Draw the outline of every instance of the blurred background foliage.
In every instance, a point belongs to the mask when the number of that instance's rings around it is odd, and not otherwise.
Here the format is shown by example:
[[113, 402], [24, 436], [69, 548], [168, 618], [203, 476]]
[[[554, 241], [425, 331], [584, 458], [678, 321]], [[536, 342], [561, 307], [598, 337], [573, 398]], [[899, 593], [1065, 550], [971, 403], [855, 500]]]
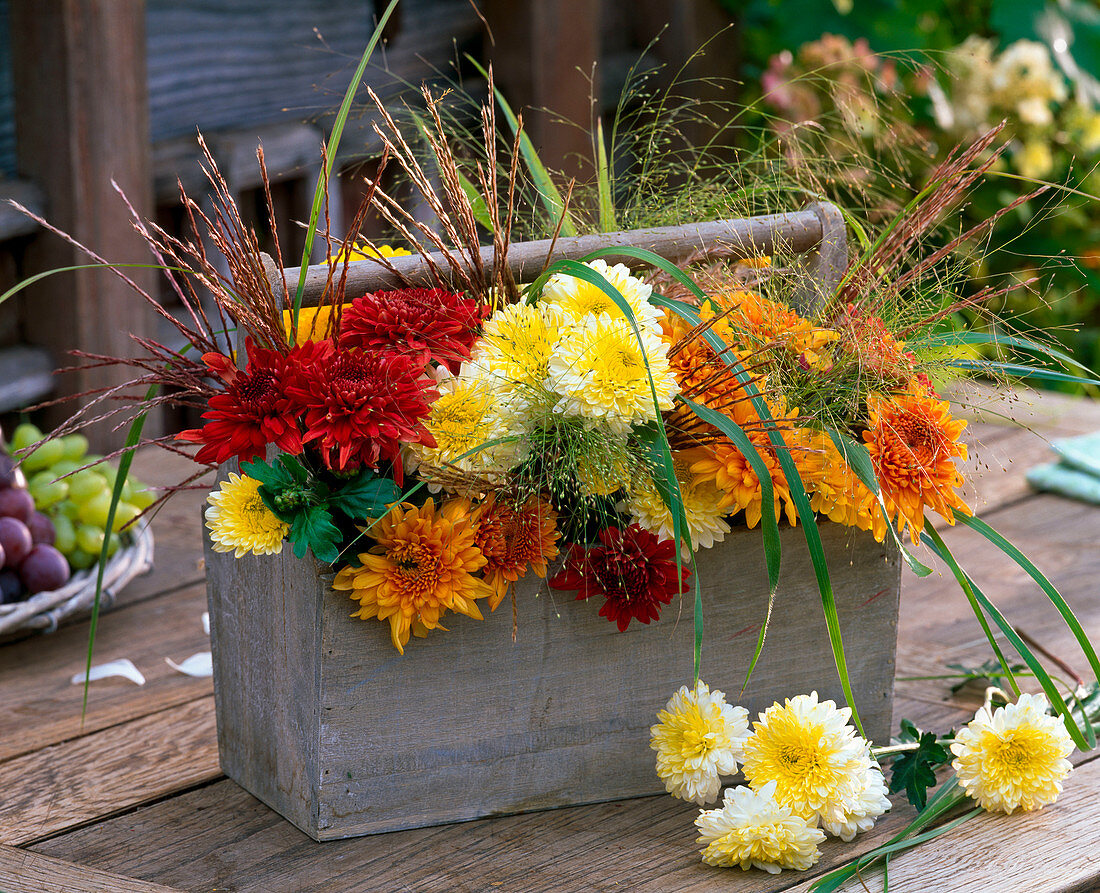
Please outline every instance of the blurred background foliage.
[[[976, 189], [957, 222], [956, 234], [1046, 181], [1052, 188], [1003, 217], [989, 243], [966, 246], [968, 279], [958, 279], [961, 292], [1016, 284], [994, 309], [1012, 328], [1045, 333], [1093, 369], [1100, 368], [1100, 45], [1100, 4], [1078, 0], [1045, 3], [1023, 0], [721, 0], [741, 34], [743, 95], [778, 138], [781, 151], [810, 165], [825, 157], [841, 174], [833, 187], [853, 210], [872, 217], [892, 214], [925, 185], [932, 170], [951, 150], [1004, 121], [1006, 149], [993, 174]], [[963, 311], [951, 320], [959, 328], [1000, 326], [991, 316]]]

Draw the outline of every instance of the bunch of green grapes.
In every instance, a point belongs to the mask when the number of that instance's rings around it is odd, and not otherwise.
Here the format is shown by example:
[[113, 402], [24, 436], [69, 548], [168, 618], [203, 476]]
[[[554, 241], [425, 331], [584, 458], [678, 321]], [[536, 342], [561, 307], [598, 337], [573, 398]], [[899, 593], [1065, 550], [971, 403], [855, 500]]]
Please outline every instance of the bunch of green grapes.
[[66, 558], [73, 570], [88, 569], [98, 561], [106, 537], [108, 544], [108, 557], [113, 556], [122, 544], [120, 531], [157, 499], [153, 491], [131, 476], [123, 484], [110, 532], [106, 524], [118, 470], [99, 456], [88, 454], [88, 440], [78, 433], [45, 442], [29, 453], [18, 453], [43, 438], [43, 433], [29, 422], [16, 427], [11, 440], [11, 451], [22, 459], [21, 466], [27, 478], [27, 487], [38, 511], [43, 513], [52, 521], [55, 531], [54, 545]]

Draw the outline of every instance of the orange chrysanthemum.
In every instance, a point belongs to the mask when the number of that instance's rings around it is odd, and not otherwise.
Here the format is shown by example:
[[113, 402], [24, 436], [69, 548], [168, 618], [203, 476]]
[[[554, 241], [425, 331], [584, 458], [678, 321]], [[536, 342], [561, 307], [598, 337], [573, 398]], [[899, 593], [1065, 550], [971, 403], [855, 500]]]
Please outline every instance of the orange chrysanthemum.
[[814, 512], [827, 517], [834, 522], [872, 532], [880, 543], [887, 531], [887, 525], [874, 494], [863, 483], [844, 459], [828, 436], [820, 432], [806, 432], [807, 444], [802, 467], [803, 482], [811, 496], [811, 507]]
[[869, 398], [870, 429], [863, 433], [889, 516], [896, 521], [900, 533], [908, 529], [915, 543], [923, 528], [925, 507], [930, 507], [950, 523], [954, 522], [954, 510], [969, 515], [971, 511], [954, 489], [964, 482], [954, 462], [956, 458], [967, 459], [967, 448], [958, 439], [967, 422], [951, 418], [947, 403], [921, 393], [915, 387], [910, 391], [888, 397], [881, 396]]
[[462, 500], [452, 500], [444, 504], [437, 515], [433, 499], [421, 506], [397, 505], [370, 531], [379, 545], [358, 556], [361, 567], [346, 566], [337, 575], [333, 584], [334, 590], [347, 591], [361, 606], [354, 618], [389, 620], [392, 643], [402, 654], [411, 634], [424, 637], [430, 629], [441, 628], [440, 619], [448, 609], [476, 619], [483, 619], [475, 600], [492, 594], [485, 581], [473, 575], [487, 564], [487, 560], [474, 542], [477, 529]]
[[[711, 481], [725, 495], [719, 504], [723, 507], [731, 507], [731, 514], [744, 510], [746, 524], [752, 529], [761, 521], [763, 496], [760, 480], [747, 459], [729, 440], [723, 438], [710, 447], [700, 448], [698, 459], [691, 464], [691, 471], [697, 481]], [[770, 473], [777, 517], [784, 510], [791, 525], [797, 522], [797, 511], [774, 449], [765, 433], [753, 433], [749, 435]]]
[[539, 577], [546, 578], [547, 562], [558, 554], [557, 543], [556, 513], [546, 500], [532, 496], [520, 509], [491, 496], [473, 512], [477, 528], [475, 542], [487, 559], [483, 575], [492, 592], [489, 603], [491, 610], [495, 610], [503, 599], [510, 584], [520, 579], [529, 569]]
[[713, 295], [703, 309], [725, 314], [722, 322], [737, 334], [736, 340], [745, 347], [760, 348], [771, 346], [781, 346], [792, 353], [806, 358], [808, 365], [817, 366], [822, 350], [840, 336], [834, 331], [818, 327], [793, 311], [785, 304], [770, 300], [755, 292], [743, 290], [734, 290]]

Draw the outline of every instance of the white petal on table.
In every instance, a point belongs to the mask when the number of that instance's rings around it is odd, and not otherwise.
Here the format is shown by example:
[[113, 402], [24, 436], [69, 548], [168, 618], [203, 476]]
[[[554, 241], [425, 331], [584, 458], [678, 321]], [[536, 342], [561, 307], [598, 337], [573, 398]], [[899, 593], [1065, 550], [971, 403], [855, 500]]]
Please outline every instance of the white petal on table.
[[[124, 658], [93, 666], [87, 677], [90, 681], [94, 681], [106, 678], [119, 676], [128, 679], [138, 685], [144, 685], [146, 681], [144, 676], [130, 660]], [[86, 675], [83, 671], [72, 676], [71, 683], [75, 685], [84, 685]]]
[[209, 677], [213, 675], [212, 660], [212, 652], [200, 652], [189, 657], [179, 664], [176, 663], [169, 658], [165, 658], [166, 663], [177, 672], [194, 677]]
[[209, 612], [203, 612], [202, 617], [202, 624], [205, 635], [210, 635], [210, 623]]

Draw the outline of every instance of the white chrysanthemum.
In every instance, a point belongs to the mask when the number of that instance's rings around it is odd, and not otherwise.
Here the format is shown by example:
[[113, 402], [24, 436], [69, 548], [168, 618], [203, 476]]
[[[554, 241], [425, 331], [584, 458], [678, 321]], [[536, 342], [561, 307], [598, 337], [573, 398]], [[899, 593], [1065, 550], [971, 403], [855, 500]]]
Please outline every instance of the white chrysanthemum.
[[[648, 331], [643, 331], [641, 342], [625, 317], [604, 314], [586, 320], [565, 334], [549, 362], [549, 388], [562, 398], [554, 408], [555, 412], [605, 421], [614, 433], [625, 434], [634, 425], [656, 420], [660, 411], [671, 409], [678, 386], [667, 359], [668, 345]], [[658, 402], [655, 408], [650, 383], [651, 375]]]
[[832, 700], [819, 702], [817, 692], [786, 700], [782, 706], [777, 703], [761, 714], [745, 744], [743, 772], [750, 785], [756, 790], [773, 781], [777, 784], [777, 799], [808, 819], [843, 825], [849, 815], [857, 814], [862, 810], [866, 775], [872, 765], [868, 744], [848, 723], [850, 708], [838, 709]]
[[872, 828], [879, 817], [892, 807], [887, 795], [888, 789], [881, 770], [873, 765], [864, 772], [861, 789], [856, 796], [855, 808], [846, 811], [843, 821], [822, 820], [822, 825], [826, 832], [846, 842], [852, 841], [858, 833], [866, 832]]
[[[582, 321], [589, 317], [607, 314], [615, 318], [623, 317], [622, 311], [613, 299], [599, 287], [584, 280], [567, 274], [558, 274], [549, 279], [543, 289], [539, 304], [559, 309], [567, 320]], [[631, 308], [640, 329], [659, 332], [661, 311], [649, 302], [652, 287], [631, 275], [629, 269], [623, 264], [609, 266], [604, 260], [595, 260], [585, 265], [603, 276], [621, 295]]]
[[700, 855], [706, 864], [721, 867], [739, 866], [744, 870], [755, 867], [776, 875], [783, 869], [805, 870], [813, 866], [821, 856], [818, 846], [825, 838], [826, 834], [774, 798], [776, 784], [772, 782], [757, 791], [745, 786], [725, 790], [722, 809], [703, 810], [694, 822], [700, 833], [696, 843], [706, 844]]
[[[439, 376], [438, 387], [440, 394], [423, 423], [435, 440], [436, 447], [413, 444], [409, 449], [418, 461], [439, 467], [448, 466], [463, 472], [478, 472], [505, 471], [515, 463], [518, 447], [518, 425], [507, 413], [507, 404], [495, 390], [493, 380], [485, 377], [455, 377], [443, 371]], [[477, 449], [490, 442], [494, 445]]]
[[724, 692], [712, 690], [700, 680], [693, 692], [683, 685], [657, 715], [659, 722], [651, 727], [651, 748], [657, 752], [656, 769], [668, 792], [676, 797], [702, 805], [715, 801], [721, 788], [720, 776], [735, 774], [742, 755], [742, 746], [748, 731], [748, 713], [743, 707], [730, 705], [726, 702]]
[[548, 372], [548, 365], [561, 336], [563, 323], [561, 313], [548, 306], [519, 303], [502, 306], [496, 310], [483, 326], [483, 333], [466, 365], [481, 375], [493, 378], [499, 391], [508, 392], [544, 387]]
[[991, 713], [988, 706], [983, 706], [969, 724], [958, 732], [950, 748], [957, 758], [952, 762], [960, 783], [969, 795], [985, 809], [1011, 813], [1017, 809], [1032, 810], [1053, 803], [1062, 791], [1062, 784], [1072, 768], [1067, 758], [1075, 747], [1061, 718], [1047, 715], [1047, 701], [1043, 695], [1022, 694], [1016, 703], [1001, 707]]
[[1006, 109], [1015, 109], [1022, 122], [1037, 126], [1047, 126], [1054, 122], [1050, 102], [1062, 102], [1068, 96], [1064, 80], [1055, 69], [1047, 47], [1041, 43], [1020, 39], [1009, 46], [997, 59], [990, 80], [990, 85], [996, 102]]
[[[674, 457], [673, 463], [693, 549], [710, 548], [716, 542], [721, 542], [730, 529], [724, 518], [730, 510], [722, 505], [726, 495], [710, 480], [693, 476], [690, 470], [696, 450], [680, 451]], [[642, 473], [633, 480], [624, 508], [638, 525], [664, 540], [674, 540], [674, 527], [672, 514], [650, 475]], [[684, 547], [685, 557], [690, 555]]]

